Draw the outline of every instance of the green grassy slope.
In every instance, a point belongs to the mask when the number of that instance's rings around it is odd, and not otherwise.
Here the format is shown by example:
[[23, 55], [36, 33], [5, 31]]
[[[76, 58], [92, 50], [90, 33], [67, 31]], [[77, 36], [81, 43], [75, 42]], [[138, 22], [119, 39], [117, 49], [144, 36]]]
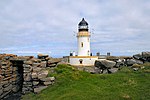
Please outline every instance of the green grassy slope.
[[70, 66], [66, 65], [60, 65], [55, 69], [57, 73], [52, 75], [56, 76], [56, 82], [53, 86], [49, 86], [49, 87], [38, 94], [33, 94], [33, 93], [23, 96], [23, 100], [150, 100], [150, 64], [146, 64], [143, 66], [147, 66], [145, 69], [135, 72], [130, 69], [126, 67], [123, 68], [118, 72], [114, 74], [90, 74], [86, 72], [79, 71]]

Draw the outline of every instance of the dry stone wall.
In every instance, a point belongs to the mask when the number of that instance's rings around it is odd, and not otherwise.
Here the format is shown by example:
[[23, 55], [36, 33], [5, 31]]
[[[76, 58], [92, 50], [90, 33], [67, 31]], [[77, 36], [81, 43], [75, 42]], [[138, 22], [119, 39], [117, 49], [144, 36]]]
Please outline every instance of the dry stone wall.
[[42, 90], [48, 87], [48, 85], [53, 85], [55, 81], [55, 77], [48, 77], [49, 70], [48, 72], [47, 67], [55, 67], [60, 60], [61, 59], [57, 59], [51, 58], [46, 55], [38, 55], [38, 58], [35, 58], [32, 56], [17, 57], [16, 55], [10, 56], [6, 55], [2, 54], [4, 55], [0, 55], [0, 99], [8, 98], [11, 94], [16, 93], [21, 91], [22, 94], [25, 94], [31, 92], [38, 93]]

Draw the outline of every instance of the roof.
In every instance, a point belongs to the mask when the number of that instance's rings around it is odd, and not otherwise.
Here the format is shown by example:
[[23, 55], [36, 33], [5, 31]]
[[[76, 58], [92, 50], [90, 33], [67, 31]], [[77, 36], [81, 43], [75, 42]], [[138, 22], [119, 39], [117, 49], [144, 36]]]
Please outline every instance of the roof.
[[83, 17], [81, 23], [80, 21], [78, 25], [83, 26], [89, 25], [88, 24]]

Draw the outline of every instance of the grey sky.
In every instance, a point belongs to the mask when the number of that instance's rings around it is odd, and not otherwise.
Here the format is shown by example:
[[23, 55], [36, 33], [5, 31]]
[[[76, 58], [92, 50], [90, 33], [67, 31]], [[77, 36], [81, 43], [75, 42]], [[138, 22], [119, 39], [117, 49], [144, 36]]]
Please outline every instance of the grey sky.
[[150, 37], [150, 0], [1, 0], [0, 3], [0, 53], [13, 53], [20, 54], [27, 53], [25, 54], [32, 53], [47, 53], [53, 56], [59, 56], [68, 55], [71, 50], [77, 51], [77, 42], [74, 31], [77, 32], [77, 25], [83, 16], [89, 24], [90, 30], [93, 33], [91, 39], [91, 48], [93, 53], [100, 52], [103, 54], [110, 52], [114, 55], [130, 55], [135, 53], [139, 53], [143, 51], [150, 51], [150, 45], [149, 41]]

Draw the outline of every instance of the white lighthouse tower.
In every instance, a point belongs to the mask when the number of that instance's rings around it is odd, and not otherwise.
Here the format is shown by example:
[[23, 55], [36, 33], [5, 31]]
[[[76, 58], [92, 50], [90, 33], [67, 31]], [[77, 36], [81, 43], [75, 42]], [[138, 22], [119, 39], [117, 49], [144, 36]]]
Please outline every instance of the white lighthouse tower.
[[90, 33], [88, 27], [88, 23], [84, 20], [86, 19], [82, 18], [82, 21], [79, 22], [78, 27], [77, 39], [78, 49], [77, 56], [73, 56], [73, 55], [69, 57], [69, 62], [71, 65], [78, 66], [93, 66], [95, 62], [96, 59], [97, 61], [98, 57], [99, 56], [91, 56], [90, 45]]
[[78, 24], [78, 32], [77, 36], [78, 44], [78, 56], [90, 56], [90, 33], [88, 31], [88, 24], [84, 19], [83, 17], [82, 21]]

